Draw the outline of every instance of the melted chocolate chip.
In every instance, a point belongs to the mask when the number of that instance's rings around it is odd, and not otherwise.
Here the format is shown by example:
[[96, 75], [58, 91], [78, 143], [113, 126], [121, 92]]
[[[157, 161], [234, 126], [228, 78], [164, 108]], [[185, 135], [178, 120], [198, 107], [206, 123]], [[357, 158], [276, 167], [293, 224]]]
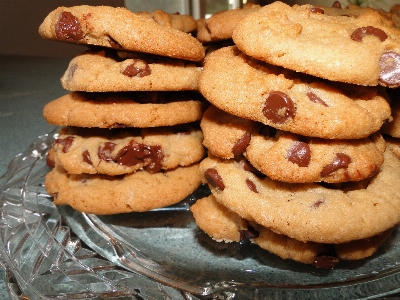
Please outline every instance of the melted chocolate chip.
[[380, 76], [379, 81], [384, 84], [388, 86], [396, 86], [400, 85], [400, 56], [398, 53], [392, 52], [385, 52], [381, 57], [379, 64], [380, 68]]
[[320, 174], [322, 177], [330, 175], [330, 174], [339, 169], [348, 167], [349, 163], [351, 163], [351, 159], [347, 154], [341, 153], [337, 153], [332, 163], [324, 167]]
[[334, 1], [334, 3], [332, 5], [333, 8], [342, 8], [341, 5], [342, 4], [338, 1]]
[[241, 230], [239, 231], [240, 235], [240, 240], [241, 242], [245, 241], [249, 239], [253, 239], [259, 237], [259, 232], [251, 226], [250, 226], [245, 230]]
[[311, 157], [311, 152], [310, 148], [308, 144], [304, 142], [296, 142], [288, 151], [287, 153], [287, 157], [288, 161], [289, 161], [296, 164], [300, 167], [306, 167], [309, 165]]
[[57, 23], [55, 29], [56, 37], [60, 40], [73, 41], [77, 42], [83, 38], [84, 34], [81, 28], [81, 26], [77, 18], [69, 12], [64, 11], [60, 15]]
[[117, 154], [113, 159], [113, 161], [119, 164], [124, 165], [128, 167], [143, 163], [147, 171], [152, 172], [156, 172], [160, 170], [162, 166], [163, 155], [161, 150], [161, 146], [157, 145], [153, 146], [148, 146], [137, 142], [132, 139], [129, 144], [120, 150]]
[[250, 142], [251, 138], [251, 134], [246, 132], [235, 144], [232, 149], [232, 153], [236, 156], [243, 154], [246, 150]]
[[256, 186], [250, 179], [246, 179], [246, 183], [249, 189], [253, 192], [258, 193], [257, 187]]
[[143, 77], [147, 76], [151, 74], [151, 70], [148, 64], [144, 61], [140, 59], [132, 59], [132, 63], [127, 66], [126, 67], [122, 73], [124, 75], [130, 77]]
[[88, 150], [86, 150], [82, 153], [82, 157], [83, 161], [91, 165], [93, 165], [92, 160], [91, 162], [90, 154]]
[[264, 107], [262, 111], [265, 117], [269, 120], [275, 123], [280, 124], [295, 116], [295, 109], [294, 104], [290, 97], [284, 93], [279, 91], [274, 91], [269, 94], [265, 102]]
[[381, 43], [382, 42], [387, 39], [387, 34], [382, 30], [378, 28], [371, 26], [365, 26], [367, 27], [362, 27], [355, 30], [354, 31], [351, 35], [351, 39], [358, 42], [362, 42], [363, 38], [368, 35], [373, 35], [380, 39]]
[[225, 186], [222, 179], [218, 173], [218, 171], [217, 170], [213, 168], [208, 168], [204, 173], [205, 178], [208, 182], [208, 183], [212, 185], [213, 187], [218, 188], [222, 191], [224, 190]]
[[62, 151], [63, 153], [67, 153], [73, 142], [75, 138], [74, 136], [69, 136], [63, 139], [56, 139], [54, 142], [54, 144], [59, 145], [62, 147]]
[[323, 105], [323, 106], [328, 107], [328, 105], [319, 97], [314, 93], [312, 92], [308, 92], [306, 93], [308, 97], [312, 102]]
[[113, 160], [112, 156], [112, 152], [117, 144], [110, 142], [106, 142], [103, 147], [99, 147], [98, 150], [98, 158], [102, 160], [108, 161], [112, 161]]
[[313, 264], [315, 267], [323, 269], [332, 269], [338, 264], [339, 260], [338, 258], [334, 256], [325, 255], [321, 255], [316, 257], [315, 258]]
[[324, 14], [324, 10], [321, 8], [315, 7], [311, 7], [310, 10], [310, 12], [315, 13], [317, 13]]

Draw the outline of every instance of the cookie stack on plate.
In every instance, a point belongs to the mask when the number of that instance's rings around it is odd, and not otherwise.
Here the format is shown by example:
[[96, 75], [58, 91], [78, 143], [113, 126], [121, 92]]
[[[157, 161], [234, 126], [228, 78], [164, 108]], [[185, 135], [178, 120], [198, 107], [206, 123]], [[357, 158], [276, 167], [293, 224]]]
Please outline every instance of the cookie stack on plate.
[[87, 45], [90, 49], [73, 58], [61, 79], [62, 87], [71, 92], [47, 104], [43, 111], [44, 118], [50, 123], [62, 127], [49, 155], [49, 162], [55, 165], [46, 177], [45, 186], [57, 205], [67, 204], [82, 212], [97, 214], [112, 214], [136, 211], [145, 211], [175, 204], [191, 194], [202, 182], [197, 172], [199, 161], [204, 158], [203, 136], [198, 123], [205, 109], [205, 100], [198, 91], [198, 80], [201, 69], [198, 64], [204, 59], [203, 45], [186, 31], [193, 27], [182, 26], [186, 19], [195, 24], [193, 17], [163, 14], [157, 19], [162, 25], [153, 20], [150, 14], [136, 14], [124, 8], [81, 6], [71, 7], [60, 7], [49, 14], [39, 28], [39, 33], [44, 38]]
[[308, 5], [291, 7], [281, 2], [275, 2], [257, 10], [238, 23], [232, 34], [234, 45], [217, 50], [206, 57], [199, 83], [200, 91], [212, 105], [204, 114], [201, 125], [209, 155], [200, 165], [203, 182], [209, 185], [212, 195], [197, 202], [191, 209], [200, 228], [217, 240], [240, 241], [247, 238], [283, 258], [323, 267], [332, 268], [341, 259], [359, 259], [372, 255], [400, 221], [400, 162], [388, 148], [379, 131], [384, 123], [391, 121], [391, 110], [386, 89], [400, 86], [400, 33], [385, 15], [370, 9], [362, 10], [357, 17], [324, 14], [324, 8]]

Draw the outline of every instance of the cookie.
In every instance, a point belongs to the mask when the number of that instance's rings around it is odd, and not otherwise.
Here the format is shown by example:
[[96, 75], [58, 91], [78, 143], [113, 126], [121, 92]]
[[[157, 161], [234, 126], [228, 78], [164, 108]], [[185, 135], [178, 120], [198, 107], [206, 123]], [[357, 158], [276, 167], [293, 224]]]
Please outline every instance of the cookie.
[[261, 7], [255, 4], [250, 6], [245, 6], [241, 8], [219, 11], [213, 14], [207, 19], [198, 19], [198, 29], [196, 34], [196, 38], [203, 43], [227, 40], [232, 38], [233, 31], [235, 27], [238, 23], [240, 21], [250, 14], [257, 11]]
[[204, 57], [204, 50], [201, 43], [194, 37], [187, 33], [158, 24], [152, 19], [136, 14], [125, 8], [121, 7], [117, 8], [106, 6], [95, 6], [81, 5], [83, 6], [65, 7], [59, 7], [48, 14], [39, 28], [39, 33], [43, 38], [79, 44], [99, 46], [137, 52], [141, 52], [193, 61], [201, 61]]
[[136, 91], [165, 91], [198, 90], [198, 78], [201, 72], [201, 68], [192, 63], [186, 63], [182, 60], [164, 59], [153, 56], [139, 54], [132, 54], [125, 52], [119, 52], [117, 56], [115, 51], [93, 51], [89, 50], [73, 58], [70, 62], [67, 69], [61, 79], [61, 83], [64, 89], [72, 91], [103, 92]]
[[55, 164], [61, 166], [70, 174], [96, 174], [119, 175], [131, 173], [143, 169], [151, 173], [175, 168], [179, 166], [188, 166], [201, 160], [204, 156], [205, 151], [202, 145], [202, 134], [201, 130], [189, 125], [183, 126], [178, 126], [147, 128], [141, 129], [111, 129], [66, 127], [62, 128], [52, 147], [55, 152]]
[[210, 105], [204, 113], [200, 123], [200, 126], [203, 132], [204, 139], [203, 140], [203, 145], [214, 155], [225, 159], [234, 158], [235, 156], [242, 155], [245, 151], [250, 142], [252, 135], [260, 131], [264, 125], [261, 123], [238, 117], [227, 113], [219, 109], [213, 105]]
[[367, 138], [354, 140], [330, 140], [306, 137], [274, 129], [256, 122], [234, 116], [220, 110], [214, 106], [210, 106], [204, 113], [201, 124], [204, 136], [203, 144], [213, 154], [222, 158], [233, 158], [243, 154], [255, 168], [272, 179], [285, 182], [300, 183], [318, 182], [322, 181], [332, 183], [363, 180], [376, 174], [383, 162], [383, 155], [386, 145], [381, 135], [376, 133]]
[[152, 19], [157, 23], [163, 26], [189, 33], [197, 30], [197, 23], [193, 16], [186, 14], [182, 15], [178, 13], [173, 14], [165, 12], [159, 9], [158, 10], [147, 12], [148, 11], [135, 12], [135, 14], [147, 17], [147, 18]]
[[72, 92], [48, 103], [44, 106], [43, 115], [47, 122], [54, 125], [61, 126], [91, 127], [108, 128], [131, 127], [138, 127], [142, 128], [149, 127], [168, 126], [192, 122], [200, 120], [206, 105], [199, 93], [181, 92], [180, 93], [174, 92], [169, 93], [155, 92], [133, 93], [86, 93]]
[[381, 245], [385, 242], [392, 232], [393, 228], [386, 231], [371, 238], [340, 244], [324, 244], [312, 242], [301, 242], [283, 235], [275, 233], [267, 228], [253, 222], [249, 222], [228, 209], [216, 201], [215, 196], [212, 195], [198, 200], [190, 208], [197, 225], [213, 239], [219, 242], [243, 242], [248, 239], [262, 248], [278, 256], [283, 259], [288, 259], [307, 264], [312, 264], [319, 268], [331, 268], [335, 267], [339, 260], [359, 260], [373, 255]]
[[243, 54], [236, 47], [225, 47], [213, 52], [206, 57], [203, 70], [199, 80], [199, 89], [206, 99], [222, 110], [242, 118], [260, 122], [275, 128], [306, 136], [330, 139], [352, 139], [365, 138], [379, 130], [383, 123], [392, 116], [385, 89], [381, 87], [366, 87], [335, 83], [322, 80], [315, 77], [310, 77], [277, 67], [259, 62]]
[[395, 155], [386, 149], [384, 162], [378, 174], [367, 181], [347, 183], [340, 186], [326, 186], [314, 183], [306, 184], [291, 184], [272, 180], [268, 177], [260, 178], [245, 169], [242, 161], [224, 160], [209, 156], [200, 163], [200, 172], [203, 176], [203, 182], [209, 183], [210, 188], [217, 201], [243, 218], [261, 225], [279, 234], [283, 234], [287, 236], [303, 242], [311, 241], [319, 243], [336, 244], [372, 237], [393, 227], [400, 222], [400, 193], [398, 187], [400, 183], [400, 162]]
[[198, 173], [198, 164], [194, 164], [186, 167], [181, 167], [163, 172], [150, 173], [145, 170], [125, 175], [117, 176], [82, 174], [78, 175], [74, 174], [69, 174], [59, 167], [53, 169], [45, 176], [45, 187], [50, 196], [54, 196], [54, 205], [68, 205], [81, 212], [100, 215], [109, 214], [115, 214], [133, 212], [141, 212], [167, 206], [178, 203], [197, 189], [202, 182]]
[[248, 55], [269, 63], [330, 80], [362, 85], [380, 85], [392, 87], [400, 86], [400, 38], [398, 29], [388, 22], [385, 16], [373, 10], [367, 10], [356, 17], [326, 15], [319, 9], [311, 5], [291, 6], [279, 1], [277, 1], [265, 6], [238, 23], [234, 30], [232, 38], [239, 49]]

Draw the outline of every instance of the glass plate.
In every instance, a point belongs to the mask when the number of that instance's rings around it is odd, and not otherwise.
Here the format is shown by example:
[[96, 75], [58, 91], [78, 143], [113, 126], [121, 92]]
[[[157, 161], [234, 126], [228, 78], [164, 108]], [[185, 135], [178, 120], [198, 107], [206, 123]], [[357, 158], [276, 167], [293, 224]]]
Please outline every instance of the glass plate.
[[49, 170], [46, 164], [46, 153], [57, 134], [53, 132], [39, 137], [25, 152], [19, 155], [9, 164], [8, 171], [1, 177], [0, 220], [0, 253], [7, 270], [7, 286], [12, 297], [17, 300], [23, 294], [32, 299], [198, 299], [206, 298], [223, 299], [322, 299], [330, 298], [353, 299], [380, 297], [400, 292], [400, 231], [396, 230], [384, 246], [372, 258], [351, 262], [340, 262], [334, 270], [325, 270], [281, 259], [250, 243], [238, 244], [217, 243], [197, 228], [189, 209], [191, 203], [210, 192], [203, 186], [179, 205], [144, 213], [134, 213], [105, 216], [98, 216], [80, 213], [67, 206], [55, 207], [43, 186], [44, 176]]

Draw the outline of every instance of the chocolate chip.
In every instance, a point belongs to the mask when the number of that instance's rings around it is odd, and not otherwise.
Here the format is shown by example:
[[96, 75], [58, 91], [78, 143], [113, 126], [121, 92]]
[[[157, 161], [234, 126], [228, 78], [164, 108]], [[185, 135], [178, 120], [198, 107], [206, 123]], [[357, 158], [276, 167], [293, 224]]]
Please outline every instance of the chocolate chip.
[[311, 7], [310, 10], [310, 12], [315, 13], [317, 13], [324, 14], [324, 10], [321, 8], [315, 7]]
[[246, 132], [235, 144], [232, 149], [232, 153], [236, 156], [241, 155], [245, 152], [250, 142], [251, 138], [251, 134]]
[[269, 93], [262, 111], [265, 117], [269, 120], [275, 123], [280, 124], [295, 116], [295, 109], [294, 104], [290, 97], [284, 93], [279, 91], [275, 91], [270, 93]]
[[55, 29], [56, 37], [60, 40], [73, 41], [77, 42], [83, 38], [84, 34], [81, 28], [81, 26], [78, 20], [72, 13], [64, 11], [60, 15], [57, 23]]
[[293, 146], [289, 149], [287, 153], [287, 157], [288, 161], [289, 161], [296, 164], [300, 167], [306, 167], [309, 165], [311, 157], [311, 152], [310, 148], [308, 144], [304, 142], [295, 142]]
[[382, 30], [378, 28], [371, 26], [365, 26], [367, 27], [362, 27], [355, 30], [354, 31], [351, 35], [351, 39], [358, 42], [362, 42], [363, 38], [368, 35], [373, 35], [380, 39], [381, 43], [382, 42], [387, 39], [387, 34]]
[[249, 239], [253, 239], [259, 237], [259, 232], [251, 226], [250, 225], [247, 229], [239, 231], [240, 235], [240, 242], [245, 241]]
[[312, 92], [308, 92], [306, 93], [308, 97], [312, 102], [323, 105], [323, 106], [328, 107], [328, 105], [319, 97], [314, 93]]
[[108, 161], [112, 161], [113, 160], [112, 156], [112, 152], [117, 144], [110, 142], [106, 142], [102, 148], [101, 145], [98, 149], [98, 158], [102, 160]]
[[54, 142], [55, 145], [60, 145], [62, 147], [62, 151], [63, 153], [67, 153], [73, 142], [75, 138], [74, 136], [69, 136], [63, 139], [56, 139]]
[[380, 68], [380, 76], [379, 81], [384, 84], [388, 86], [398, 86], [400, 83], [400, 56], [398, 53], [394, 52], [385, 52], [381, 57], [379, 64]]
[[109, 36], [108, 35], [108, 40], [111, 48], [118, 49], [122, 49], [123, 47], [117, 42], [112, 38]]
[[126, 66], [122, 74], [129, 77], [143, 77], [147, 76], [151, 74], [151, 70], [148, 64], [144, 61], [140, 59], [132, 59], [132, 63]]
[[313, 209], [316, 209], [320, 207], [325, 201], [325, 199], [319, 199], [321, 200], [317, 200], [312, 206]]
[[91, 162], [90, 154], [88, 150], [86, 150], [82, 153], [82, 157], [83, 161], [91, 165], [93, 165], [92, 160]]
[[330, 175], [330, 174], [339, 169], [343, 168], [347, 168], [350, 162], [351, 162], [351, 158], [346, 154], [342, 153], [336, 153], [336, 157], [334, 159], [332, 163], [324, 167], [320, 174], [322, 177]]
[[327, 255], [321, 255], [316, 257], [315, 258], [313, 264], [315, 267], [323, 269], [332, 269], [338, 264], [339, 260], [338, 258], [333, 256]]
[[150, 146], [131, 140], [129, 144], [120, 150], [117, 154], [113, 159], [113, 161], [119, 164], [124, 165], [128, 167], [143, 163], [147, 171], [153, 173], [161, 170], [162, 164], [163, 154], [159, 145]]
[[342, 8], [341, 5], [342, 4], [338, 1], [334, 1], [334, 3], [332, 5], [333, 8]]
[[212, 185], [213, 187], [218, 188], [222, 191], [224, 190], [225, 186], [222, 179], [218, 173], [218, 171], [217, 170], [213, 168], [208, 168], [204, 173], [205, 178], [208, 182], [208, 183]]
[[258, 193], [257, 187], [256, 186], [250, 179], [246, 179], [246, 183], [249, 189], [253, 192]]

